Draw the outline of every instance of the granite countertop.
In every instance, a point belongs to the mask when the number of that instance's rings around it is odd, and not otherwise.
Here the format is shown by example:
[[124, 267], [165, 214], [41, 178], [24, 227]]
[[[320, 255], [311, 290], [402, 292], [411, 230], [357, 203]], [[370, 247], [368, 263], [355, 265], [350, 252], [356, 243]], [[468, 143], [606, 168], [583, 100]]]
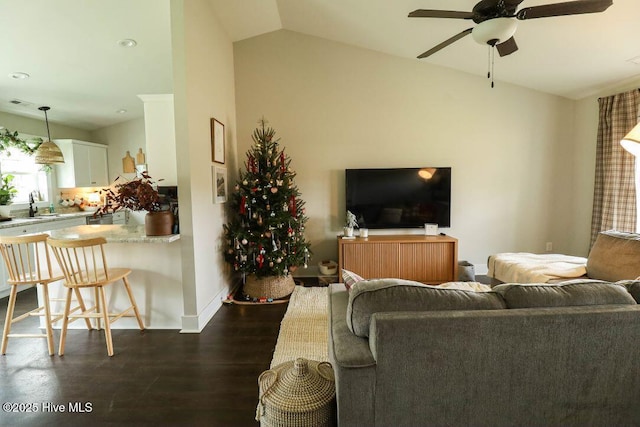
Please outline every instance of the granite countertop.
[[0, 229], [4, 229], [13, 227], [33, 225], [64, 220], [81, 217], [85, 217], [93, 215], [93, 212], [79, 212], [75, 213], [49, 214], [38, 215], [35, 217], [16, 217], [9, 220], [0, 222]]
[[105, 237], [108, 243], [170, 243], [180, 239], [180, 235], [156, 236], [145, 236], [144, 225], [112, 225], [102, 224], [100, 225], [83, 225], [53, 230], [46, 232], [52, 237], [58, 239], [72, 240], [74, 239], [96, 237]]

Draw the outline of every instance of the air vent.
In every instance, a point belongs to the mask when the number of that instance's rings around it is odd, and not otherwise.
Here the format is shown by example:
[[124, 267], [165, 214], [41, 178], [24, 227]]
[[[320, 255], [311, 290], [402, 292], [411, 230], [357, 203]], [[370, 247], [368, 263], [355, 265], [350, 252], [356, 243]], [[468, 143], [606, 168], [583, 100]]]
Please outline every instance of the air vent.
[[29, 107], [33, 106], [33, 103], [17, 99], [13, 99], [8, 102], [15, 105], [18, 105], [24, 107]]

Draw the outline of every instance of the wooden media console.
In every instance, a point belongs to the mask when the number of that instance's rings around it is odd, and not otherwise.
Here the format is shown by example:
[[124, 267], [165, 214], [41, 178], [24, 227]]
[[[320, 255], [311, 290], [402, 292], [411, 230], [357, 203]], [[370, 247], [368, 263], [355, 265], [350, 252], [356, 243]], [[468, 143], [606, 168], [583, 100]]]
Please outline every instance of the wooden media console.
[[338, 236], [338, 246], [339, 280], [341, 280], [341, 270], [345, 269], [353, 272], [366, 279], [383, 278], [398, 278], [416, 281], [428, 284], [438, 284], [457, 280], [457, 264], [458, 240], [450, 236], [402, 235], [371, 235], [367, 238], [344, 239]]

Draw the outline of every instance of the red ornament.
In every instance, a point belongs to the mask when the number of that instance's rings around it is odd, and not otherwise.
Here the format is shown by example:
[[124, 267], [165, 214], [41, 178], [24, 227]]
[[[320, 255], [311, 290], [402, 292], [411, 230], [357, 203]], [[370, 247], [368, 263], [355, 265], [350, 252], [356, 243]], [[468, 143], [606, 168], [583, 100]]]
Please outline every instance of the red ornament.
[[264, 250], [260, 244], [259, 254], [256, 258], [257, 263], [259, 268], [262, 268], [265, 260], [264, 254]]
[[245, 215], [246, 213], [246, 196], [241, 196], [240, 206], [239, 208], [239, 212], [241, 215]]
[[295, 217], [297, 212], [296, 205], [295, 195], [291, 195], [289, 199], [289, 210], [292, 216]]

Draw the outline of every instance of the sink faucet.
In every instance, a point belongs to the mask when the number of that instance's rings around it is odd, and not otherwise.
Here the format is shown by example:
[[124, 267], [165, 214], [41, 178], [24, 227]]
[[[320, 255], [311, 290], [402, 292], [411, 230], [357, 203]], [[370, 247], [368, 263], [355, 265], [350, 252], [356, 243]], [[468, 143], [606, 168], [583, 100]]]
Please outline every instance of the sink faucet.
[[35, 209], [33, 208], [34, 200], [33, 193], [29, 193], [29, 217], [35, 217], [35, 215], [38, 211], [38, 210], [37, 206]]

